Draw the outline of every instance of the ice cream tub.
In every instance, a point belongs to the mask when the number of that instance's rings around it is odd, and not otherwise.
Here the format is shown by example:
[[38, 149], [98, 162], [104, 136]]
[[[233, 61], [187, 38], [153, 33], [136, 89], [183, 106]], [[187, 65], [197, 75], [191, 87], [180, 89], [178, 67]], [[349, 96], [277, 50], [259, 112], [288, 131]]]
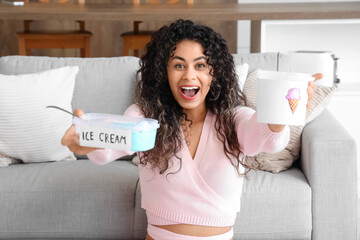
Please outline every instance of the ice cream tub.
[[306, 107], [308, 99], [307, 87], [309, 81], [313, 81], [315, 79], [310, 74], [286, 72], [282, 72], [259, 70], [257, 75], [258, 79], [258, 93], [257, 116], [258, 122], [273, 124], [300, 125], [304, 125], [306, 116]]
[[73, 122], [75, 125], [77, 134], [79, 135], [80, 146], [112, 149], [116, 150], [131, 151], [137, 152], [138, 151], [146, 151], [152, 149], [155, 144], [156, 134], [159, 127], [158, 121], [154, 119], [144, 118], [126, 117], [121, 115], [117, 115], [96, 113], [88, 113], [79, 118], [74, 118]]

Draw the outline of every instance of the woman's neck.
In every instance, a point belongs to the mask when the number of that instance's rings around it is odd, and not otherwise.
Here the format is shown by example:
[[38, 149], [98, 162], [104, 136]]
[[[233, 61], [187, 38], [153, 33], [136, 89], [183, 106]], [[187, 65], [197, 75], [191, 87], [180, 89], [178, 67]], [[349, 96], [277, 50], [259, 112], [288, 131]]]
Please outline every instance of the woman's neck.
[[190, 109], [188, 110], [184, 109], [184, 113], [188, 114], [187, 115], [187, 118], [192, 121], [193, 124], [200, 123], [200, 122], [204, 122], [205, 116], [206, 118], [207, 108], [205, 107], [201, 107], [203, 108]]

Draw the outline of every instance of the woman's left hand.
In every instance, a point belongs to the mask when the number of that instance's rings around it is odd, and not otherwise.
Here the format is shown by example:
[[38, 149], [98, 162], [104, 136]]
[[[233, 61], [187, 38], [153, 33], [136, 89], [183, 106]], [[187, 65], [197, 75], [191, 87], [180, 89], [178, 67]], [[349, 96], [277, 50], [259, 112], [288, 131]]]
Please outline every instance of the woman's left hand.
[[324, 74], [318, 73], [317, 73], [312, 76], [316, 79], [313, 81], [309, 82], [307, 89], [308, 95], [308, 101], [306, 107], [307, 105], [307, 109], [310, 109], [311, 105], [311, 101], [313, 97], [316, 90], [316, 86], [314, 82], [322, 78]]

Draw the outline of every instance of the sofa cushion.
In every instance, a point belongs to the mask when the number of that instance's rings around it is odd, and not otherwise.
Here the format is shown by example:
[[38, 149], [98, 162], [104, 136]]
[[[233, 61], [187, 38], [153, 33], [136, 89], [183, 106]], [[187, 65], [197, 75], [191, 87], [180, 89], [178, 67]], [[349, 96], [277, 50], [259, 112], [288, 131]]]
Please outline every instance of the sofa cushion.
[[266, 70], [277, 70], [278, 66], [278, 53], [253, 53], [249, 54], [233, 54], [234, 60], [234, 62], [236, 66], [245, 63], [249, 65], [249, 67], [248, 71], [251, 72], [257, 68], [260, 68]]
[[235, 71], [238, 78], [239, 87], [242, 92], [246, 81], [246, 80], [248, 73], [249, 65], [247, 63], [243, 63], [235, 66]]
[[135, 202], [135, 210], [134, 229], [134, 239], [136, 239], [143, 240], [145, 235], [146, 235], [147, 229], [147, 220], [146, 211], [142, 208], [141, 207], [141, 191], [140, 182], [137, 183], [137, 188]]
[[78, 71], [78, 67], [63, 67], [38, 73], [14, 75], [6, 75], [0, 74], [0, 154], [5, 155], [0, 157], [0, 162], [2, 166], [6, 166], [6, 156], [28, 162], [58, 161], [65, 160], [75, 160], [73, 153], [67, 148], [60, 144], [62, 136], [71, 124], [72, 118], [70, 115], [47, 109], [46, 105], [56, 105], [71, 110], [71, 103], [75, 82], [75, 78]]
[[248, 179], [244, 182], [241, 200], [241, 210], [238, 214], [234, 227], [234, 239], [242, 239], [251, 240], [260, 239], [264, 240], [269, 239], [311, 239], [312, 225], [311, 200], [311, 189], [303, 173], [297, 168], [292, 168], [288, 170], [277, 174], [261, 171], [251, 171], [248, 176]]
[[135, 86], [135, 74], [139, 66], [139, 59], [135, 57], [90, 58], [63, 58], [49, 57], [27, 56], [8, 56], [0, 58], [0, 74], [12, 74], [33, 73], [55, 68], [66, 66], [79, 66], [79, 71], [76, 80], [72, 105], [73, 109], [80, 108], [87, 112], [122, 114], [126, 109], [133, 102], [133, 98]]
[[12, 165], [7, 168], [0, 168], [1, 183], [0, 188], [0, 201], [2, 206], [0, 210], [0, 239], [21, 238], [45, 239], [66, 238], [78, 239], [82, 238], [103, 239], [132, 239], [133, 233], [135, 192], [138, 179], [138, 169], [128, 161], [116, 161], [103, 166], [98, 166], [90, 161], [78, 160], [79, 161], [22, 164]]
[[[76, 78], [75, 86], [72, 103], [72, 109], [81, 108], [86, 113], [99, 113], [122, 114], [133, 102], [135, 87], [136, 72], [139, 67], [139, 58], [133, 57], [92, 58], [65, 58], [30, 56], [6, 56], [0, 58], [0, 74], [15, 74], [32, 73], [65, 66], [79, 66], [79, 72]], [[122, 160], [131, 160], [133, 156], [126, 156]], [[76, 155], [77, 158], [83, 159], [87, 156], [80, 156]]]

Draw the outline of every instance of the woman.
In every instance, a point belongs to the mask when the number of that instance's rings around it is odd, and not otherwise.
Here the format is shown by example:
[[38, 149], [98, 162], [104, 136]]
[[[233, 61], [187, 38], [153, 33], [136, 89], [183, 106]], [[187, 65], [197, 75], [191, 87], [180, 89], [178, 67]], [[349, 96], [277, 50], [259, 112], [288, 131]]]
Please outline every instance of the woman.
[[[249, 170], [244, 161], [244, 155], [255, 155], [260, 152], [274, 152], [282, 150], [289, 141], [289, 126], [259, 123], [256, 120], [256, 112], [245, 106], [246, 100], [238, 85], [233, 58], [228, 49], [226, 41], [217, 33], [207, 26], [197, 25], [190, 21], [179, 20], [169, 26], [164, 26], [152, 35], [151, 41], [147, 46], [145, 55], [141, 59], [141, 67], [138, 73], [138, 80], [135, 97], [135, 103], [126, 110], [124, 115], [157, 119], [160, 123], [154, 148], [145, 152], [138, 152], [140, 179], [142, 195], [142, 207], [146, 210], [148, 221], [148, 233], [145, 239], [177, 239], [228, 240], [233, 238], [232, 228], [237, 213], [240, 209], [240, 201], [243, 179]], [[87, 154], [90, 160], [98, 164], [106, 164], [130, 152], [81, 147], [73, 125], [63, 137], [62, 144], [68, 146], [71, 151], [80, 154]], [[311, 82], [308, 89], [310, 102], [315, 87]], [[79, 117], [83, 114], [81, 110], [74, 110]]]

